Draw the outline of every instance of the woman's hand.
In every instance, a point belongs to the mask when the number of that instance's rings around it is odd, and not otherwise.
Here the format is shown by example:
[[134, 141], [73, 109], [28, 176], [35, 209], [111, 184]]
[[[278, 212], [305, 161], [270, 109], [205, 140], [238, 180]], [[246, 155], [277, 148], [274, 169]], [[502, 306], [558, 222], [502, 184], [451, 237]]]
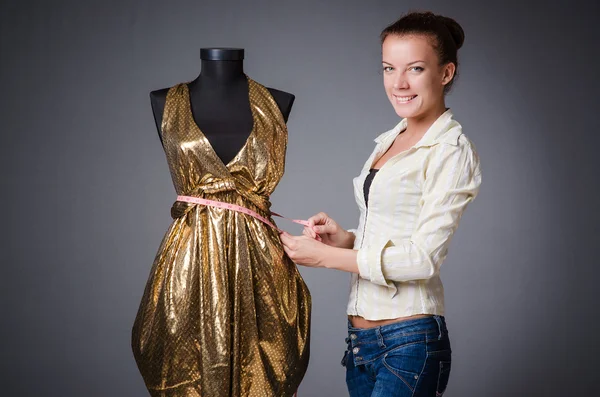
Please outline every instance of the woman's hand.
[[316, 241], [314, 238], [306, 236], [295, 236], [289, 235], [286, 231], [280, 234], [284, 250], [293, 262], [299, 265], [311, 267], [322, 267], [355, 273], [359, 273], [357, 261], [357, 251], [350, 249], [346, 249], [329, 246], [321, 242]]
[[315, 239], [317, 234], [321, 237], [323, 243], [329, 246], [340, 248], [353, 248], [355, 236], [354, 234], [343, 229], [331, 218], [325, 212], [321, 212], [308, 219], [309, 226], [305, 227], [303, 231], [303, 235]]
[[284, 250], [293, 262], [300, 265], [312, 267], [324, 267], [325, 258], [327, 255], [327, 251], [332, 248], [316, 240], [312, 237], [304, 236], [293, 236], [284, 231], [280, 236]]

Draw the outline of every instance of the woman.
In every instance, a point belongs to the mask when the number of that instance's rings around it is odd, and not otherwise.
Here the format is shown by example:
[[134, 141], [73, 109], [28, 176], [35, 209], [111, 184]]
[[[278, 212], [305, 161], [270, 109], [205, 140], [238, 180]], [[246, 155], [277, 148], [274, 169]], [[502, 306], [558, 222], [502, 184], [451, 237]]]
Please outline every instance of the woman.
[[[375, 139], [377, 145], [354, 182], [355, 196], [361, 212], [358, 229], [346, 231], [323, 212], [310, 218], [302, 236], [281, 235], [286, 253], [299, 265], [330, 268], [350, 272], [352, 276], [348, 307], [348, 349], [341, 363], [346, 366], [346, 381], [351, 396], [442, 396], [447, 386], [451, 365], [451, 349], [444, 316], [444, 295], [439, 269], [447, 254], [449, 244], [465, 208], [477, 195], [481, 181], [479, 159], [473, 146], [445, 104], [445, 96], [457, 75], [457, 51], [464, 41], [464, 33], [457, 21], [428, 12], [407, 14], [381, 33], [384, 89], [395, 111], [402, 119], [396, 127]], [[318, 233], [321, 243], [315, 239]]]

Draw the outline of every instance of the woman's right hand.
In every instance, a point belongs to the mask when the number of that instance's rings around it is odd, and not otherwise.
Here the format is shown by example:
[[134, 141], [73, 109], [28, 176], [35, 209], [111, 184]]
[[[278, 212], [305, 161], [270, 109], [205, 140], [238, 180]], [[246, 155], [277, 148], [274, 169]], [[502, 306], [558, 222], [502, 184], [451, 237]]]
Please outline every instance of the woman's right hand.
[[342, 228], [331, 218], [325, 212], [321, 212], [308, 219], [309, 226], [305, 227], [302, 234], [315, 239], [317, 233], [321, 238], [323, 243], [332, 247], [345, 248], [353, 248], [355, 236], [354, 233], [346, 231]]

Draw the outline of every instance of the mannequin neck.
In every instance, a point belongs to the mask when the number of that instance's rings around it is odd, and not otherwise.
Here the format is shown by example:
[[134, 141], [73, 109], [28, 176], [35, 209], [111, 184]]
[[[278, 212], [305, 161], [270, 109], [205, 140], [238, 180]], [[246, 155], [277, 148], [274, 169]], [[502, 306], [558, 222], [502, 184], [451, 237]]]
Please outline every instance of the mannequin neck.
[[190, 83], [190, 87], [193, 91], [203, 85], [204, 89], [216, 89], [221, 90], [228, 87], [246, 85], [247, 79], [243, 69], [244, 49], [240, 48], [200, 48], [201, 68], [201, 73], [194, 81]]
[[243, 61], [239, 60], [201, 60], [201, 73], [199, 77], [203, 84], [206, 83], [215, 83], [220, 85], [239, 82], [239, 81], [247, 79], [243, 69]]

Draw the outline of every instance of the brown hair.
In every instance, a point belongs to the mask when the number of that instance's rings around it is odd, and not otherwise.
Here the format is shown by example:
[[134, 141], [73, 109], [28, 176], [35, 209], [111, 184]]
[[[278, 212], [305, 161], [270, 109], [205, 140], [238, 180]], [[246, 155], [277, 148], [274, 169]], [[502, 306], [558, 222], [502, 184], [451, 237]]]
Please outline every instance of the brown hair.
[[433, 39], [432, 45], [437, 54], [441, 66], [451, 62], [455, 64], [456, 70], [453, 79], [444, 87], [444, 92], [447, 93], [458, 76], [458, 64], [457, 51], [462, 46], [465, 37], [463, 29], [454, 19], [429, 12], [412, 12], [403, 16], [398, 20], [384, 29], [380, 36], [382, 45], [388, 35], [404, 36], [405, 35], [426, 35]]

